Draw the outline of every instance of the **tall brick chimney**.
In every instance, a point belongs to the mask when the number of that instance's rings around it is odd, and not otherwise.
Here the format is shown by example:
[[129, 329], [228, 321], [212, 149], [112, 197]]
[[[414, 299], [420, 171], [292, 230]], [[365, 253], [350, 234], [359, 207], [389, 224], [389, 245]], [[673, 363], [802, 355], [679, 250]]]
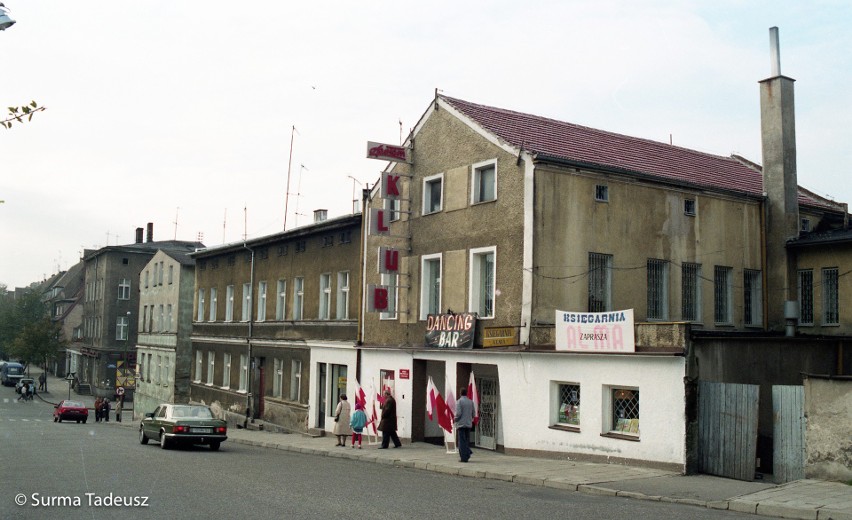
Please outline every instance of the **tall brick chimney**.
[[148, 223], [147, 226], [147, 242], [153, 242], [153, 223]]
[[766, 289], [768, 306], [766, 310], [769, 330], [783, 330], [785, 324], [784, 315], [784, 302], [798, 300], [795, 262], [788, 256], [785, 245], [788, 240], [798, 237], [800, 228], [799, 220], [795, 130], [794, 79], [781, 75], [778, 28], [773, 26], [770, 30], [770, 41], [772, 76], [760, 82], [761, 129], [763, 164], [763, 188], [766, 199]]

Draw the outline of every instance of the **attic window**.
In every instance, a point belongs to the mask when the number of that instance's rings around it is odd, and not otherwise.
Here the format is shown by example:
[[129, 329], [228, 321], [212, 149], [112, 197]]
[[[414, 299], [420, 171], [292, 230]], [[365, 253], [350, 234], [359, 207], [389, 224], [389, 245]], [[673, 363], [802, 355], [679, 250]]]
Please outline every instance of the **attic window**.
[[696, 216], [696, 201], [693, 199], [684, 199], [684, 211], [685, 215], [690, 216]]
[[127, 258], [122, 258], [122, 264], [127, 265], [129, 264], [129, 259]]
[[803, 232], [809, 232], [813, 229], [811, 227], [811, 223], [810, 219], [806, 218], [802, 218], [801, 220], [800, 231]]
[[608, 194], [608, 185], [595, 185], [595, 200], [601, 202], [608, 202], [609, 199]]

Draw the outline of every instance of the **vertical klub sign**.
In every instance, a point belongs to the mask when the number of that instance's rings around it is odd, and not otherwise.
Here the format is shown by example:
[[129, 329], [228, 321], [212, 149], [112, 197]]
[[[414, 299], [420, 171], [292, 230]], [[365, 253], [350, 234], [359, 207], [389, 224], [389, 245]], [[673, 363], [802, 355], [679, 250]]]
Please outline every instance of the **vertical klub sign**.
[[[390, 226], [393, 202], [401, 199], [400, 181], [403, 176], [383, 171], [381, 179], [381, 189], [380, 196], [383, 203], [380, 208], [371, 208], [369, 217], [370, 221], [369, 236], [390, 236]], [[367, 312], [374, 312], [395, 313], [395, 307], [394, 288], [388, 285], [378, 284], [368, 284], [367, 295]], [[367, 142], [367, 157], [386, 161], [410, 163], [410, 151], [407, 147], [371, 142]], [[387, 247], [379, 247], [378, 270], [380, 274], [399, 275], [399, 250]], [[398, 276], [392, 276], [388, 278], [396, 280]]]

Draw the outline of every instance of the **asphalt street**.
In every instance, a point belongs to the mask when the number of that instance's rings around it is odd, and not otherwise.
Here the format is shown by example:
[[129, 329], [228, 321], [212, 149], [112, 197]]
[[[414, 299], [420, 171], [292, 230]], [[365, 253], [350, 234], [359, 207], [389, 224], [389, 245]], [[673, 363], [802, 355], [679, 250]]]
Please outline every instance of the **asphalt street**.
[[156, 444], [140, 445], [135, 429], [112, 424], [53, 422], [51, 405], [37, 400], [31, 403], [18, 402], [13, 388], [0, 387], [0, 518], [42, 519], [143, 518], [366, 518], [370, 517], [393, 518], [593, 518], [598, 519], [653, 518], [658, 520], [690, 518], [701, 519], [755, 518], [746, 514], [693, 507], [687, 505], [622, 499], [504, 482], [459, 477], [340, 458], [322, 457], [226, 442], [218, 453], [201, 446], [163, 450]]

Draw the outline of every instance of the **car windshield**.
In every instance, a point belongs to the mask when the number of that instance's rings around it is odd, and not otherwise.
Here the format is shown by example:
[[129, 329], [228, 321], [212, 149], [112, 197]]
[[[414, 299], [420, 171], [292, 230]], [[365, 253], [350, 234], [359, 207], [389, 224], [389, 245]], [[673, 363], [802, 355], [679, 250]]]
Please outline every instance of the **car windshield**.
[[82, 403], [73, 401], [64, 401], [62, 406], [65, 407], [78, 407], [82, 408], [83, 407]]
[[190, 406], [174, 406], [172, 412], [172, 417], [177, 418], [189, 418], [212, 419], [213, 416], [209, 408], [202, 406]]

